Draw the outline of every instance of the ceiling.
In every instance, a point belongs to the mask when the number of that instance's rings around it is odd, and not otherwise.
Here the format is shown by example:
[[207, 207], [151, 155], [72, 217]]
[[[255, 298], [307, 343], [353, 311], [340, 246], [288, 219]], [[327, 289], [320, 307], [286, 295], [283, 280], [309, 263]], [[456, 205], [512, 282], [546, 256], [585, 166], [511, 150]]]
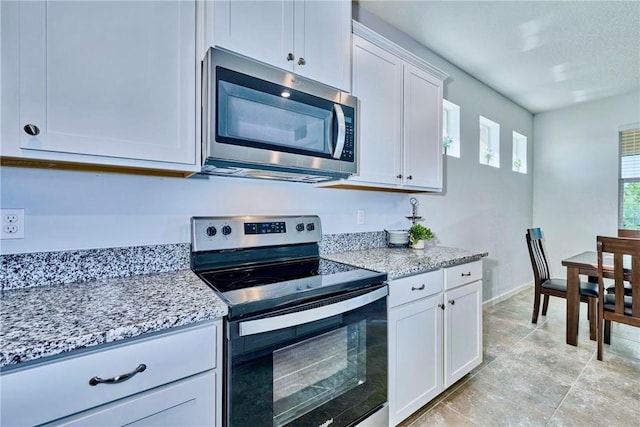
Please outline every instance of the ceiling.
[[359, 5], [413, 38], [450, 62], [533, 113], [545, 112], [583, 102], [625, 93], [640, 89], [640, 1], [445, 1], [359, 0]]

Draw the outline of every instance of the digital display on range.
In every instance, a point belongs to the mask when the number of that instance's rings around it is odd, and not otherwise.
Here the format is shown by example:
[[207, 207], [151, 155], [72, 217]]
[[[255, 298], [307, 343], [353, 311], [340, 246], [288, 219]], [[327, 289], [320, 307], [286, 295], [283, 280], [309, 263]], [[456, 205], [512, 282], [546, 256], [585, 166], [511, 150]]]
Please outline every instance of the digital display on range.
[[260, 234], [265, 234], [286, 233], [286, 227], [285, 222], [263, 222], [261, 223], [245, 223], [244, 225], [245, 235]]

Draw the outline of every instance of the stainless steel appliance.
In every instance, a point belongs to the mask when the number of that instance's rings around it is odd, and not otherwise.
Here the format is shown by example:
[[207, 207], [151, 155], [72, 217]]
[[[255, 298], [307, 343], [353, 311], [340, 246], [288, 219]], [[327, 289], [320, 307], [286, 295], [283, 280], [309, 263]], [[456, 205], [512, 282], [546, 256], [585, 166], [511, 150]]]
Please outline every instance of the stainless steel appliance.
[[217, 175], [287, 180], [313, 183], [347, 177], [357, 172], [356, 97], [305, 78], [218, 48], [210, 48], [203, 63], [203, 161], [202, 172]]
[[317, 216], [249, 217], [194, 217], [191, 221], [192, 241], [191, 268], [228, 303], [230, 311], [224, 322], [225, 400], [223, 417], [227, 426], [349, 426], [371, 421], [373, 416], [387, 424], [387, 294], [386, 275], [319, 258], [318, 243], [321, 238], [321, 223]]

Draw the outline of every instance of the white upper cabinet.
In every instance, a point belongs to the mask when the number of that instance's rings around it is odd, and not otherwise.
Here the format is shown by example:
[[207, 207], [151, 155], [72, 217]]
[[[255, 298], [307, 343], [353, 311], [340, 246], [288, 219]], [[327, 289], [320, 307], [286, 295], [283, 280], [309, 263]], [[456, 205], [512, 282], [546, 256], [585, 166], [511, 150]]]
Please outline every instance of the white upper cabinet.
[[323, 184], [322, 186], [350, 187], [412, 192], [429, 191], [442, 191], [443, 176], [441, 139], [442, 129], [442, 104], [443, 82], [447, 75], [400, 47], [358, 23], [353, 22], [353, 93], [359, 101], [358, 141], [358, 174], [346, 180]]
[[[165, 163], [169, 169], [196, 171], [196, 1], [112, 2], [37, 2], [19, 3], [19, 138], [18, 157], [34, 158], [157, 168], [163, 169], [163, 165], [138, 163], [114, 159], [140, 160]], [[100, 156], [104, 160], [94, 157], [79, 157], [74, 155]]]
[[403, 163], [404, 167], [402, 181], [402, 185], [438, 191], [442, 189], [442, 167], [443, 157], [441, 145], [442, 119], [442, 80], [410, 64], [404, 63], [404, 90]]
[[364, 181], [396, 185], [401, 171], [402, 106], [403, 98], [402, 86], [403, 76], [402, 60], [387, 51], [354, 34], [353, 51], [353, 92], [359, 101], [359, 117], [361, 121], [359, 127], [360, 150], [359, 155], [359, 174], [349, 180]]
[[214, 4], [214, 44], [238, 53], [340, 89], [350, 92], [351, 56], [351, 2], [346, 0], [334, 1], [283, 0], [271, 1], [217, 0]]

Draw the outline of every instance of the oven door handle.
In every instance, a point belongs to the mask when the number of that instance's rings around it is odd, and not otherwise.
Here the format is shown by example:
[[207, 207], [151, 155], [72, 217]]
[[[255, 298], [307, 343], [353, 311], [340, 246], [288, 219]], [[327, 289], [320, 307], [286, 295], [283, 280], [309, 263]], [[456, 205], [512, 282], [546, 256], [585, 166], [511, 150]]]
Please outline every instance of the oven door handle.
[[324, 306], [298, 312], [290, 313], [279, 316], [265, 318], [261, 319], [244, 321], [239, 323], [239, 336], [245, 336], [257, 334], [295, 326], [327, 318], [364, 306], [387, 296], [389, 287], [385, 286], [369, 293], [353, 298]]

